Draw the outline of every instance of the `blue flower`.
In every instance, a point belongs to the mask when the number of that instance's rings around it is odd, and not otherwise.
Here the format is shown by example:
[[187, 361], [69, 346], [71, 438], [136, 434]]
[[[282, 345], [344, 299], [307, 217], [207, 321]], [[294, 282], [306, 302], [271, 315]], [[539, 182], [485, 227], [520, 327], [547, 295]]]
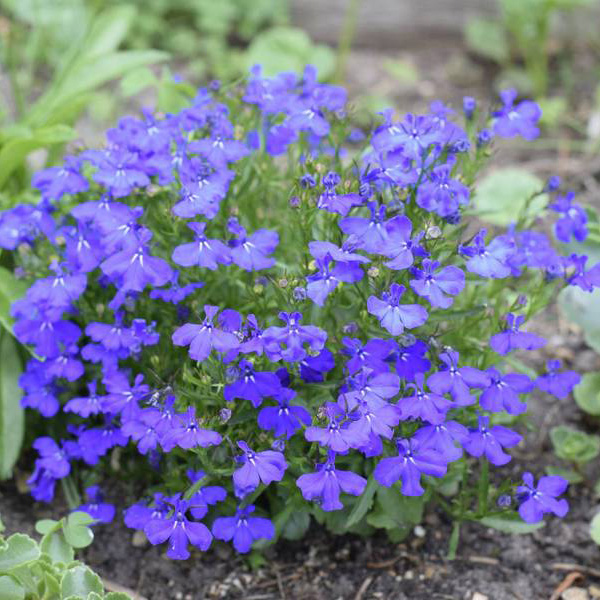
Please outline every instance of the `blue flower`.
[[384, 292], [381, 299], [375, 296], [369, 296], [367, 303], [367, 311], [378, 318], [382, 327], [395, 336], [402, 334], [405, 329], [410, 329], [418, 327], [424, 324], [427, 320], [428, 314], [424, 307], [417, 304], [400, 304], [400, 299], [406, 288], [400, 284], [393, 283], [390, 287], [389, 292]]
[[275, 264], [275, 259], [267, 255], [274, 252], [279, 242], [279, 237], [277, 232], [261, 229], [257, 230], [248, 237], [245, 229], [240, 225], [235, 218], [231, 218], [228, 223], [228, 228], [237, 238], [229, 242], [231, 261], [239, 267], [248, 271], [268, 269]]
[[161, 437], [161, 444], [166, 453], [176, 446], [186, 449], [190, 449], [199, 446], [204, 448], [213, 445], [218, 445], [222, 442], [222, 437], [219, 433], [207, 429], [201, 428], [195, 416], [195, 407], [190, 406], [185, 413], [177, 414], [173, 419], [170, 427]]
[[527, 405], [519, 400], [519, 394], [527, 393], [531, 391], [534, 384], [528, 376], [523, 374], [502, 374], [497, 369], [492, 367], [486, 371], [490, 378], [489, 385], [482, 392], [479, 399], [480, 406], [484, 409], [493, 412], [500, 412], [505, 411], [512, 415], [517, 415], [521, 414], [527, 410]]
[[486, 278], [504, 278], [509, 276], [511, 272], [507, 262], [514, 251], [512, 246], [505, 243], [498, 238], [494, 239], [487, 247], [485, 243], [486, 229], [482, 229], [473, 239], [473, 246], [459, 246], [459, 253], [468, 257], [466, 267], [468, 271], [479, 275]]
[[398, 406], [400, 407], [403, 420], [419, 418], [431, 424], [439, 424], [444, 422], [448, 410], [454, 406], [454, 403], [448, 400], [441, 395], [433, 392], [429, 392], [425, 390], [425, 379], [422, 373], [415, 374], [415, 383], [407, 384], [407, 389], [414, 389], [414, 395], [401, 398], [398, 402]]
[[322, 178], [322, 182], [325, 189], [318, 198], [316, 202], [317, 208], [333, 213], [336, 213], [342, 216], [346, 216], [352, 207], [360, 205], [364, 202], [358, 193], [339, 194], [336, 190], [341, 181], [341, 177], [336, 172], [329, 172]]
[[548, 207], [562, 216], [556, 221], [554, 229], [556, 237], [559, 241], [566, 243], [570, 242], [572, 237], [577, 241], [582, 242], [586, 239], [588, 234], [587, 225], [588, 218], [584, 208], [572, 202], [575, 196], [574, 192], [569, 192], [566, 194], [555, 198], [553, 202], [549, 203]]
[[308, 355], [303, 345], [308, 344], [309, 348], [315, 352], [323, 350], [327, 337], [327, 333], [319, 328], [311, 325], [301, 325], [302, 314], [298, 312], [289, 313], [279, 312], [279, 318], [286, 323], [285, 327], [272, 326], [263, 331], [262, 336], [264, 340], [265, 348], [271, 360], [283, 359], [290, 362], [298, 362]]
[[245, 553], [249, 552], [254, 542], [258, 539], [264, 539], [271, 540], [275, 535], [275, 528], [270, 520], [266, 518], [249, 516], [255, 511], [255, 505], [249, 505], [243, 508], [238, 508], [235, 516], [229, 517], [220, 517], [215, 520], [212, 527], [212, 532], [215, 538], [225, 541], [233, 540], [233, 545], [237, 552], [241, 553]]
[[574, 371], [557, 372], [561, 367], [561, 360], [551, 360], [547, 362], [547, 374], [539, 376], [534, 384], [540, 389], [561, 399], [566, 398], [577, 384], [581, 381], [581, 376]]
[[499, 466], [506, 464], [511, 460], [511, 456], [503, 451], [503, 447], [511, 447], [519, 444], [522, 438], [519, 434], [503, 426], [499, 425], [489, 426], [489, 416], [478, 416], [478, 427], [475, 429], [471, 429], [468, 437], [463, 444], [464, 449], [473, 456], [478, 457], [485, 455], [492, 464]]
[[539, 120], [542, 114], [540, 107], [535, 102], [529, 101], [522, 101], [515, 106], [514, 103], [518, 94], [515, 89], [509, 89], [504, 91], [500, 94], [503, 104], [501, 109], [493, 113], [494, 119], [493, 123], [494, 133], [502, 137], [511, 138], [519, 135], [528, 140], [534, 140], [539, 134], [539, 130], [536, 124]]
[[208, 239], [205, 234], [206, 223], [201, 222], [199, 223], [188, 223], [187, 225], [191, 230], [195, 232], [195, 242], [179, 245], [174, 248], [172, 255], [172, 260], [177, 264], [188, 267], [195, 266], [203, 267], [212, 270], [216, 270], [219, 264], [230, 264], [232, 261], [230, 250], [226, 244], [216, 239]]
[[308, 426], [312, 421], [310, 413], [303, 406], [290, 404], [290, 400], [297, 394], [289, 388], [282, 388], [275, 398], [278, 402], [278, 406], [274, 407], [263, 407], [259, 413], [257, 419], [259, 427], [264, 430], [273, 430], [273, 434], [277, 437], [284, 435], [288, 439], [294, 435], [303, 425]]
[[410, 281], [410, 286], [417, 295], [427, 298], [432, 306], [440, 308], [448, 308], [453, 304], [454, 300], [451, 296], [456, 296], [464, 289], [465, 283], [465, 276], [463, 272], [460, 268], [453, 266], [447, 266], [439, 269], [440, 262], [424, 259], [422, 265], [422, 270], [415, 267], [411, 268], [411, 274], [417, 278]]
[[517, 487], [517, 497], [520, 503], [518, 511], [522, 519], [528, 523], [536, 523], [542, 520], [543, 515], [550, 512], [561, 518], [567, 514], [569, 507], [567, 500], [556, 498], [565, 492], [568, 486], [568, 480], [556, 475], [546, 476], [540, 478], [537, 486], [535, 486], [533, 475], [529, 472], [523, 473], [523, 485]]
[[525, 316], [519, 316], [509, 313], [505, 318], [507, 323], [507, 327], [503, 332], [493, 335], [490, 339], [490, 347], [499, 354], [505, 355], [517, 348], [528, 350], [532, 350], [540, 348], [546, 345], [547, 341], [542, 337], [532, 333], [519, 331], [520, 326], [525, 320]]
[[95, 522], [106, 524], [112, 522], [115, 516], [116, 510], [114, 505], [103, 502], [103, 495], [98, 485], [94, 485], [86, 488], [85, 490], [87, 502], [79, 506], [75, 510], [85, 512], [91, 516]]
[[178, 328], [172, 335], [172, 341], [174, 345], [181, 346], [190, 346], [189, 353], [190, 357], [199, 362], [206, 360], [214, 348], [219, 352], [226, 352], [239, 346], [239, 340], [234, 334], [224, 331], [214, 326], [213, 320], [219, 310], [218, 306], [206, 305], [204, 307], [206, 318], [202, 324], [186, 324]]
[[438, 477], [445, 475], [447, 468], [447, 460], [436, 450], [430, 447], [422, 445], [416, 440], [398, 439], [397, 444], [398, 456], [383, 458], [376, 466], [373, 474], [377, 482], [386, 487], [391, 487], [398, 479], [402, 481], [401, 493], [405, 496], [421, 496], [425, 492], [420, 481], [422, 474]]
[[274, 481], [281, 481], [288, 466], [284, 456], [281, 452], [270, 450], [258, 452], [253, 451], [244, 441], [238, 441], [237, 445], [242, 450], [243, 454], [235, 459], [243, 465], [233, 473], [233, 479], [236, 496], [243, 497], [255, 490], [261, 483], [268, 485]]
[[154, 545], [162, 543], [168, 540], [167, 556], [172, 559], [183, 560], [189, 558], [188, 542], [204, 551], [210, 547], [212, 540], [212, 536], [209, 530], [204, 524], [192, 521], [187, 518], [186, 514], [190, 506], [190, 501], [182, 499], [177, 495], [170, 500], [173, 506], [172, 515], [153, 516], [145, 525], [143, 529], [149, 541]]
[[303, 474], [295, 482], [300, 489], [304, 498], [310, 501], [318, 501], [320, 508], [325, 511], [333, 511], [342, 509], [343, 505], [339, 499], [341, 491], [359, 497], [363, 492], [367, 483], [366, 479], [351, 471], [336, 469], [335, 464], [335, 452], [330, 451], [325, 462], [317, 465], [314, 473]]

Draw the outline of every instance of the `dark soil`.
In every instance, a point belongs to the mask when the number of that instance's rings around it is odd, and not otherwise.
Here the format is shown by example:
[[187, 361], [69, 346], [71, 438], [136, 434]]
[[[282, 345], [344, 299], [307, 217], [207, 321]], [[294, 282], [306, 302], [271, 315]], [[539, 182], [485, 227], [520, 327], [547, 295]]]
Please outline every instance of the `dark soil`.
[[[96, 542], [81, 556], [112, 586], [121, 585], [151, 600], [193, 600], [216, 598], [255, 600], [366, 600], [370, 599], [401, 600], [547, 600], [573, 571], [581, 574], [574, 584], [585, 589], [571, 599], [600, 598], [600, 549], [589, 538], [589, 522], [600, 506], [589, 485], [577, 485], [567, 492], [571, 510], [564, 520], [549, 518], [544, 528], [525, 536], [505, 535], [473, 523], [463, 525], [457, 560], [445, 560], [451, 525], [443, 515], [430, 512], [425, 521], [404, 544], [392, 544], [382, 534], [366, 540], [355, 536], [334, 537], [314, 524], [309, 536], [300, 542], [282, 542], [267, 551], [265, 567], [254, 571], [226, 545], [218, 543], [206, 554], [195, 553], [186, 563], [166, 559], [163, 547], [148, 546], [120, 522], [98, 529]], [[485, 65], [475, 63], [458, 45], [449, 52], [425, 50], [401, 55], [417, 67], [418, 83], [399, 85], [382, 66], [387, 56], [365, 50], [352, 54], [348, 72], [352, 91], [378, 93], [391, 96], [402, 110], [423, 110], [434, 97], [450, 101], [458, 109], [464, 93], [483, 98], [491, 97], [493, 74]], [[514, 451], [515, 459], [497, 473], [517, 479], [525, 469], [542, 476], [545, 466], [559, 464], [549, 444], [548, 431], [554, 425], [566, 423], [588, 427], [572, 399], [563, 400], [534, 396], [529, 405], [535, 428], [527, 437], [527, 446]], [[551, 312], [535, 324], [551, 341], [543, 354], [534, 358], [539, 367], [550, 357], [560, 357], [569, 367], [582, 372], [600, 369], [600, 358], [582, 345], [580, 334]], [[522, 167], [533, 153], [540, 157], [531, 168], [543, 177], [556, 172], [570, 177], [592, 202], [598, 202], [598, 184], [585, 158], [574, 157], [553, 146], [543, 152], [519, 150], [509, 156]], [[51, 515], [60, 516], [60, 509], [35, 504], [27, 494], [19, 493], [14, 482], [0, 484], [0, 512], [9, 531], [33, 532], [34, 520]], [[591, 467], [590, 482], [594, 483], [600, 476], [598, 464]], [[580, 110], [584, 113], [590, 109], [584, 92]]]

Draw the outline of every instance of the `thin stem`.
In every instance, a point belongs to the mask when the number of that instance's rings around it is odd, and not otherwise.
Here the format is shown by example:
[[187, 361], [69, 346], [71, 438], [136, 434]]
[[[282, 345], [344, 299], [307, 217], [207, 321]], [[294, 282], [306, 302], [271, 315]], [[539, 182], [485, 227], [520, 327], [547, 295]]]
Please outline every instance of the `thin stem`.
[[344, 83], [345, 79], [346, 66], [348, 57], [355, 34], [358, 17], [358, 13], [361, 0], [349, 0], [345, 15], [343, 24], [338, 43], [336, 67], [335, 71], [334, 80], [339, 83]]

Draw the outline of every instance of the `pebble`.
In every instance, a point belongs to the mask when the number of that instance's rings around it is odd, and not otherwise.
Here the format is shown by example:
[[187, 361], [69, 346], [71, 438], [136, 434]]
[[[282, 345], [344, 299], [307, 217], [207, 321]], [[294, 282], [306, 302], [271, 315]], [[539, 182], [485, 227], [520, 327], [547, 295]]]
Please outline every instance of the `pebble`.
[[489, 600], [488, 597], [488, 596], [478, 592], [475, 592], [472, 597], [471, 600]]
[[590, 597], [586, 589], [578, 587], [571, 587], [563, 592], [561, 596], [562, 600], [589, 600]]
[[133, 534], [131, 543], [135, 547], [144, 547], [148, 545], [148, 540], [146, 536], [142, 530], [136, 530]]

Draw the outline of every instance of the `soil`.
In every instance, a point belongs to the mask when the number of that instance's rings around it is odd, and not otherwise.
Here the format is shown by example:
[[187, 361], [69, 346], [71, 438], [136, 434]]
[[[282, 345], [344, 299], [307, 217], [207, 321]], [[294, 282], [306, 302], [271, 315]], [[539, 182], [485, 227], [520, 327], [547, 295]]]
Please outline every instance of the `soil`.
[[[195, 600], [217, 598], [255, 600], [402, 600], [538, 600], [559, 599], [561, 591], [551, 596], [564, 581], [571, 599], [600, 598], [600, 548], [589, 539], [589, 522], [600, 506], [590, 486], [576, 485], [567, 492], [571, 510], [565, 519], [548, 518], [545, 526], [531, 535], [509, 536], [473, 523], [463, 525], [457, 559], [449, 561], [445, 558], [451, 527], [445, 516], [431, 511], [423, 524], [402, 544], [391, 543], [381, 534], [367, 540], [353, 535], [334, 537], [314, 524], [308, 536], [300, 542], [281, 542], [266, 552], [266, 565], [255, 571], [226, 545], [217, 542], [207, 554], [195, 553], [189, 561], [179, 562], [166, 559], [163, 547], [151, 547], [120, 522], [98, 529], [94, 544], [81, 555], [102, 576], [110, 588], [124, 587], [150, 600]], [[391, 56], [365, 50], [351, 53], [348, 69], [350, 90], [389, 95], [402, 110], [422, 111], [434, 97], [446, 100], [458, 108], [464, 93], [481, 98], [490, 98], [494, 73], [485, 65], [476, 63], [458, 44], [448, 52], [426, 49], [395, 56], [413, 64], [418, 72], [418, 82], [401, 85], [381, 66]], [[572, 399], [560, 400], [534, 395], [529, 408], [535, 425], [527, 440], [527, 445], [514, 452], [515, 459], [498, 473], [518, 477], [525, 469], [541, 476], [546, 466], [559, 464], [552, 452], [547, 433], [553, 425], [569, 423], [590, 429]], [[583, 345], [580, 334], [551, 311], [534, 324], [537, 330], [551, 339], [543, 354], [534, 356], [539, 367], [550, 357], [561, 357], [570, 368], [583, 372], [600, 369], [600, 357]], [[531, 168], [543, 177], [556, 172], [570, 177], [592, 202], [598, 202], [598, 184], [587, 158], [574, 157], [550, 143]], [[61, 515], [60, 508], [35, 504], [27, 494], [19, 493], [15, 481], [0, 484], [0, 507], [7, 530], [33, 533], [33, 524], [37, 518]], [[516, 147], [517, 153], [507, 154], [513, 162], [531, 161], [531, 152]], [[579, 109], [583, 114], [589, 114], [592, 94], [583, 90]], [[594, 483], [600, 475], [597, 465], [589, 480]]]

